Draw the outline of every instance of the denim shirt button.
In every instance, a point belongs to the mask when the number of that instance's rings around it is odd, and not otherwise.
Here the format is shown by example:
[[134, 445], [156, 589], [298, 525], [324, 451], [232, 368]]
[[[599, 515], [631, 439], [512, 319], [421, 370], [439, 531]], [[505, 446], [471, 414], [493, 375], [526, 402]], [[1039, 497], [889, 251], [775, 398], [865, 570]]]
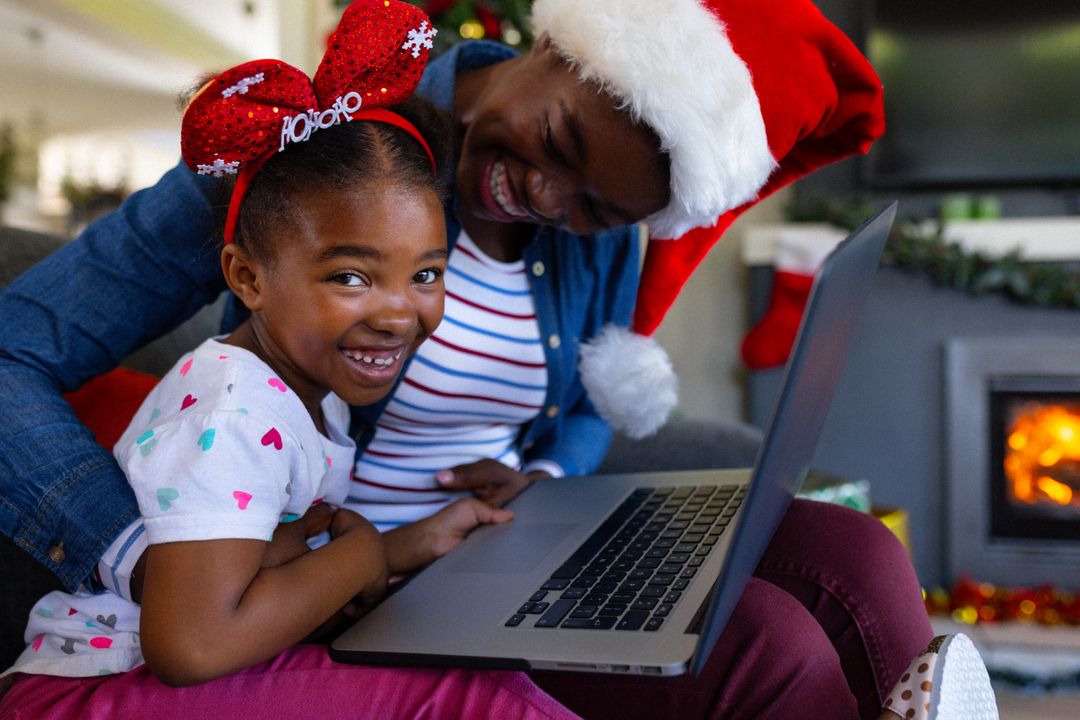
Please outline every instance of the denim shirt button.
[[540, 261], [535, 261], [532, 266], [532, 270], [533, 274], [537, 277], [542, 277], [545, 271], [545, 267], [544, 263]]
[[548, 341], [549, 347], [554, 350], [559, 348], [561, 343], [560, 337], [556, 334], [549, 335]]
[[546, 410], [546, 415], [550, 418], [554, 418], [559, 412], [560, 408], [556, 405], [551, 405]]
[[47, 555], [51, 561], [58, 564], [63, 562], [66, 558], [66, 553], [63, 547], [63, 543], [62, 541], [49, 548]]

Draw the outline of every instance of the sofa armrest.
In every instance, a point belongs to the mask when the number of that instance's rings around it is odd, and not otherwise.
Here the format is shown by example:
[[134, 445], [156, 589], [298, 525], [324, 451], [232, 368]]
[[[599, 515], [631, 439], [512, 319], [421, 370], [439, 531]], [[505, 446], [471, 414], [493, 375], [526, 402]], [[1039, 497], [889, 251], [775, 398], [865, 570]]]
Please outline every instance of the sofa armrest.
[[762, 438], [762, 432], [756, 427], [746, 424], [686, 419], [669, 421], [655, 436], [636, 441], [617, 434], [598, 472], [609, 473], [751, 467], [755, 461]]

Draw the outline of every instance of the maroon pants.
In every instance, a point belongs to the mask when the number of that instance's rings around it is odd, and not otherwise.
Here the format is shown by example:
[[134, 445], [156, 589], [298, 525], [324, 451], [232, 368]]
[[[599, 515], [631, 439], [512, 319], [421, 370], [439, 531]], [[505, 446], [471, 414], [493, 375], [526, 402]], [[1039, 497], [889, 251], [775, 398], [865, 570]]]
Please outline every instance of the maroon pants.
[[650, 678], [582, 673], [532, 672], [533, 679], [565, 706], [586, 718], [679, 718], [722, 718], [763, 720], [767, 718], [828, 718], [838, 720], [878, 717], [882, 702], [912, 658], [924, 648], [933, 635], [910, 558], [892, 533], [878, 519], [846, 508], [797, 499], [786, 514], [700, 677]]

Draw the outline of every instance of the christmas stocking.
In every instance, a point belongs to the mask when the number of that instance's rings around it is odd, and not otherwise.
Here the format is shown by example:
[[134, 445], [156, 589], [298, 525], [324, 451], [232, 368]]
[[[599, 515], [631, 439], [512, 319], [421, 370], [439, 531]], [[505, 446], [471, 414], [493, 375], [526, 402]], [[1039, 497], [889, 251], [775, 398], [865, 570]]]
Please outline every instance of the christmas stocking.
[[802, 228], [795, 230], [780, 231], [776, 239], [773, 282], [769, 306], [763, 316], [744, 338], [741, 347], [743, 362], [751, 369], [764, 369], [784, 364], [790, 352], [816, 272], [827, 255], [844, 237], [843, 233], [833, 228]]

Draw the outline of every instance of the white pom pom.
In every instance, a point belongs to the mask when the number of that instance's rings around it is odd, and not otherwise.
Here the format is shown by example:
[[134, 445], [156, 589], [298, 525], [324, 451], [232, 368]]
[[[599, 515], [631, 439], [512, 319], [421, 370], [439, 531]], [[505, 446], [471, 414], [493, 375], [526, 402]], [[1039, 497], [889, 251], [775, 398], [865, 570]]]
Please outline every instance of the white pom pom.
[[654, 434], [666, 421], [678, 398], [678, 382], [668, 355], [655, 340], [635, 333], [626, 328], [608, 325], [594, 338], [581, 345], [579, 367], [583, 383], [593, 404], [601, 415], [617, 431], [634, 439], [638, 439]]

